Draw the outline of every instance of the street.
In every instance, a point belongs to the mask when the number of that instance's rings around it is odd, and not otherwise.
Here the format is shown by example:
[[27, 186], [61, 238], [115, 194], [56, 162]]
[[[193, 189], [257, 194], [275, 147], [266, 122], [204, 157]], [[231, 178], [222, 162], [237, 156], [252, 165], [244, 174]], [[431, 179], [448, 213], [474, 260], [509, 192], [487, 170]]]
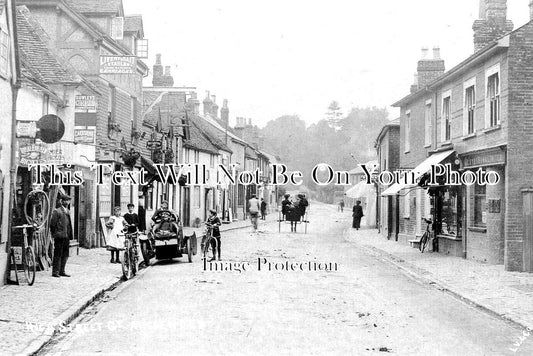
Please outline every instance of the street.
[[341, 215], [335, 206], [312, 203], [307, 235], [300, 224], [298, 234], [290, 233], [290, 225], [282, 225], [282, 233], [278, 235], [278, 224], [271, 222], [260, 226], [260, 232], [254, 235], [249, 228], [222, 233], [222, 263], [204, 264], [198, 255], [191, 265], [184, 259], [156, 263], [131, 281], [125, 282], [96, 302], [63, 332], [58, 334], [39, 354], [45, 355], [100, 354], [266, 354], [362, 354], [387, 353], [404, 355], [533, 355], [533, 336], [523, 337], [523, 331], [512, 325], [478, 310], [435, 288], [413, 280], [394, 266], [375, 257], [345, 239], [345, 230], [351, 227], [351, 215], [347, 208]]

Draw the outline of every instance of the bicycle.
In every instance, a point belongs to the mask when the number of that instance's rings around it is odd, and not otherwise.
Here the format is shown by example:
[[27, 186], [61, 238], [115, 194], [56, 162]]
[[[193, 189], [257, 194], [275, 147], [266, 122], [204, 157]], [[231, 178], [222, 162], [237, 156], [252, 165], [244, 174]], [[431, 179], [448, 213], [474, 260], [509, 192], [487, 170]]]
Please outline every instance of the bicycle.
[[[27, 229], [30, 228], [36, 229], [36, 224], [24, 224], [26, 225], [16, 226], [12, 229], [23, 229], [23, 243], [22, 247], [21, 260], [25, 277], [28, 284], [30, 287], [34, 284], [36, 272], [36, 267], [35, 256], [34, 252], [33, 247], [28, 245], [28, 234]], [[15, 248], [11, 246], [11, 261], [14, 267], [16, 281], [15, 284], [19, 284], [18, 272], [17, 263], [17, 259], [15, 255]]]
[[432, 221], [424, 218], [423, 220], [427, 223], [426, 231], [425, 232], [420, 239], [419, 245], [419, 249], [421, 253], [423, 253], [427, 246], [429, 242], [433, 240], [434, 239], [434, 235], [430, 228]]
[[124, 243], [125, 247], [122, 260], [122, 270], [124, 279], [128, 280], [135, 276], [137, 272], [138, 256], [138, 242], [137, 244], [138, 231], [133, 233], [126, 233]]
[[213, 235], [213, 226], [207, 223], [206, 224], [206, 232], [202, 240], [201, 245], [201, 249], [203, 254], [203, 258], [211, 261], [215, 260], [218, 242], [216, 238]]

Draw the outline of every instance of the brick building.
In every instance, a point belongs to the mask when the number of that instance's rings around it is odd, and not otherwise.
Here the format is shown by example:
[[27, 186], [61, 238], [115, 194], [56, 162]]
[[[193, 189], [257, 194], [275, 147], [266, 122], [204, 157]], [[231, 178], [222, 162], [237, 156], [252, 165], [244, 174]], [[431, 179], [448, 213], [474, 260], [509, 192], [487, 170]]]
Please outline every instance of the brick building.
[[[385, 125], [380, 132], [376, 140], [376, 147], [378, 158], [378, 166], [379, 171], [394, 171], [400, 169], [400, 154], [399, 150], [400, 142], [400, 119], [398, 118]], [[383, 186], [378, 186], [378, 228], [381, 234], [389, 239], [398, 240], [399, 226], [399, 216], [398, 214], [399, 196], [381, 196], [381, 193], [387, 188]]]
[[462, 173], [481, 169], [499, 174], [501, 181], [495, 185], [481, 185], [439, 186], [422, 189], [401, 184], [390, 187], [383, 194], [400, 194], [400, 235], [408, 239], [421, 233], [420, 218], [427, 214], [434, 217], [441, 252], [493, 264], [504, 264], [507, 271], [533, 271], [533, 238], [531, 209], [533, 200], [533, 144], [531, 137], [533, 126], [533, 109], [530, 104], [533, 93], [533, 21], [511, 32], [512, 24], [507, 18], [506, 0], [481, 0], [480, 5], [480, 19], [473, 24], [475, 53], [445, 73], [435, 73], [435, 77], [428, 82], [420, 74], [410, 94], [394, 104], [401, 109], [400, 168], [415, 168], [415, 175], [422, 176], [428, 171], [431, 164], [449, 163], [453, 169]]

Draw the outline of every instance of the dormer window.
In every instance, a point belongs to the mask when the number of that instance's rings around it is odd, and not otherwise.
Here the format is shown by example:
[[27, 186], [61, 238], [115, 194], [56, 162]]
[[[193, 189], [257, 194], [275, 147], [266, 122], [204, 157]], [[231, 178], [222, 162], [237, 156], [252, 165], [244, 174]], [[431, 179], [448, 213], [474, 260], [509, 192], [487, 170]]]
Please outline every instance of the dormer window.
[[111, 24], [111, 37], [115, 40], [123, 40], [124, 26], [124, 17], [116, 17], [112, 19]]
[[135, 52], [137, 57], [140, 58], [148, 58], [148, 40], [146, 39], [137, 39], [136, 41], [136, 45]]

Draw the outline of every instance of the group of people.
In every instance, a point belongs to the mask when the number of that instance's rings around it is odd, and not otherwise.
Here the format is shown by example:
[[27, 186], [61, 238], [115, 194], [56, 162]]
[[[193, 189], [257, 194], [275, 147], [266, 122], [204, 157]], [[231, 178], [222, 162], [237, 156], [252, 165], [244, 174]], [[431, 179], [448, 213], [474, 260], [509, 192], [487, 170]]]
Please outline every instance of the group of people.
[[291, 232], [296, 232], [297, 226], [298, 223], [305, 214], [307, 207], [309, 204], [304, 194], [299, 194], [295, 195], [297, 197], [291, 198], [290, 194], [285, 194], [284, 197], [285, 198], [282, 202], [282, 214], [285, 221], [290, 221], [291, 225]]
[[119, 255], [119, 251], [124, 248], [125, 233], [135, 233], [141, 230], [141, 223], [138, 214], [134, 212], [135, 205], [131, 203], [127, 205], [128, 211], [129, 212], [121, 216], [121, 208], [117, 206], [113, 209], [114, 215], [110, 217], [105, 226], [110, 230], [106, 241], [107, 245], [107, 249], [111, 252], [111, 263], [121, 263]]

